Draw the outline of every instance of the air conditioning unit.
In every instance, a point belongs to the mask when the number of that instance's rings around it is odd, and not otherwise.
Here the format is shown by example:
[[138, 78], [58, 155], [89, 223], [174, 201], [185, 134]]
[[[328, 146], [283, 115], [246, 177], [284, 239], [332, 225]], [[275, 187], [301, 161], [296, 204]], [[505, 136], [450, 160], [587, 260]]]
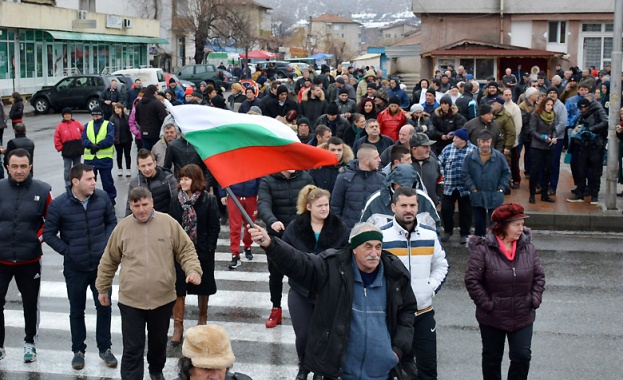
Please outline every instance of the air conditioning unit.
[[123, 27], [127, 29], [132, 28], [132, 19], [123, 19]]
[[86, 20], [87, 18], [88, 12], [85, 10], [79, 10], [78, 15], [78, 19], [82, 20]]

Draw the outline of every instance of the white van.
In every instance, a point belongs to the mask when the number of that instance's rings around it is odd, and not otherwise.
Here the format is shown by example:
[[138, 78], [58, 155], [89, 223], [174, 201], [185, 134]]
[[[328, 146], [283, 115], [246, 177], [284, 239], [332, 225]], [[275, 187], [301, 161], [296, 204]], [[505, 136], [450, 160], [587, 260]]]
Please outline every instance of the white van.
[[164, 71], [160, 68], [141, 68], [139, 69], [131, 69], [119, 70], [112, 73], [112, 75], [116, 75], [120, 74], [134, 77], [141, 80], [143, 88], [152, 84], [157, 86], [159, 91], [164, 91], [167, 87]]

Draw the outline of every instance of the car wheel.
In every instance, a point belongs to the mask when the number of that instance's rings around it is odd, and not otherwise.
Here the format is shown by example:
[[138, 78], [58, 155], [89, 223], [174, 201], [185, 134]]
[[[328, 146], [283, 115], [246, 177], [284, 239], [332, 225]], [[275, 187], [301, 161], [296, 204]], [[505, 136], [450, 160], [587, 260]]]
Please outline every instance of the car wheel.
[[38, 114], [46, 114], [49, 112], [50, 108], [49, 102], [44, 98], [39, 98], [35, 101], [34, 106], [35, 112]]
[[286, 75], [282, 72], [277, 72], [276, 76], [278, 80], [279, 79], [282, 79], [286, 77]]
[[96, 107], [100, 107], [100, 103], [98, 98], [90, 98], [87, 103], [87, 107], [89, 111], [93, 110]]

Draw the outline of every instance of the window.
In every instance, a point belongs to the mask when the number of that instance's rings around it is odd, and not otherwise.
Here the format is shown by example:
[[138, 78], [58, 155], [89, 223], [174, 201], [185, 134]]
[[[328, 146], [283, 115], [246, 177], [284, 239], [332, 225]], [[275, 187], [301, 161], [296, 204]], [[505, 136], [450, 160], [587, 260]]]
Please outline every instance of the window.
[[581, 50], [578, 55], [583, 59], [578, 63], [580, 67], [587, 68], [590, 66], [594, 66], [599, 69], [611, 64], [613, 43], [613, 25], [610, 23], [604, 23], [600, 24], [594, 23], [583, 23], [580, 35]]
[[601, 32], [602, 24], [583, 24], [582, 27], [582, 31], [585, 32]]
[[196, 66], [195, 67], [195, 74], [202, 74], [206, 72], [206, 66], [204, 65], [198, 65]]
[[103, 78], [99, 77], [93, 77], [92, 80], [92, 85], [98, 87], [102, 87], [104, 86], [104, 82]]
[[476, 80], [485, 80], [487, 77], [495, 75], [495, 64], [494, 59], [484, 58], [461, 58], [459, 64], [465, 68], [468, 72], [473, 73]]
[[81, 78], [77, 78], [75, 83], [75, 87], [86, 87], [88, 86], [89, 78], [87, 77], [79, 77]]
[[566, 43], [566, 21], [550, 21], [548, 24], [548, 43], [558, 43], [562, 44]]
[[193, 66], [188, 66], [190, 67], [185, 67], [181, 70], [180, 74], [183, 76], [193, 75]]
[[91, 12], [96, 12], [96, 1], [94, 0], [80, 0], [79, 5], [79, 9]]
[[72, 78], [67, 78], [58, 83], [57, 88], [59, 90], [61, 90], [72, 87], [74, 79]]

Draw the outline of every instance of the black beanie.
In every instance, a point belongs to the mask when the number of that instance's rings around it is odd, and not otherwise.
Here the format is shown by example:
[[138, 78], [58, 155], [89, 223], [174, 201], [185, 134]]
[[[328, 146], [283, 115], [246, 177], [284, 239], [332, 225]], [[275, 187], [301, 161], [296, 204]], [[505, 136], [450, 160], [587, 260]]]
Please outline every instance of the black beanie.
[[339, 113], [339, 108], [337, 104], [335, 103], [330, 103], [327, 109], [327, 115], [338, 115]]
[[277, 95], [278, 95], [285, 92], [286, 93], [288, 93], [288, 88], [284, 85], [279, 85], [277, 89]]
[[442, 97], [439, 102], [440, 104], [445, 103], [451, 105], [453, 104], [451, 96], [446, 94], [447, 95], [442, 96]]
[[400, 105], [400, 98], [394, 95], [395, 96], [390, 97], [389, 102], [389, 104], [393, 104]]

